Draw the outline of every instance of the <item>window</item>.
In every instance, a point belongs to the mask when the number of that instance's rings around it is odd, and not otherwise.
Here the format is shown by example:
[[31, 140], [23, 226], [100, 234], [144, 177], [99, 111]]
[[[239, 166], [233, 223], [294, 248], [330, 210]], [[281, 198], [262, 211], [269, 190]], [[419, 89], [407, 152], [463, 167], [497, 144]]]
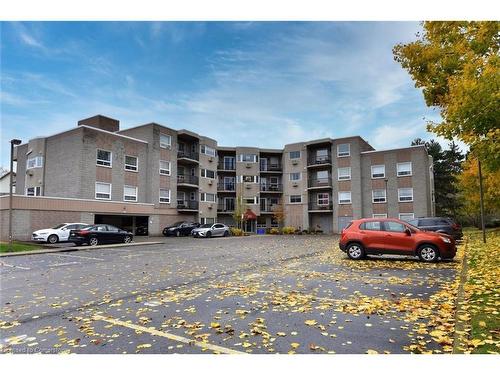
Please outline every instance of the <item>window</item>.
[[338, 145], [337, 146], [337, 156], [340, 157], [345, 157], [350, 156], [350, 144], [340, 144]]
[[397, 163], [397, 176], [411, 176], [412, 174], [412, 163], [410, 162], [405, 162], [403, 163]]
[[206, 155], [215, 157], [216, 155], [216, 151], [215, 149], [205, 145], [200, 145], [200, 151], [201, 153]]
[[399, 202], [409, 202], [413, 201], [413, 188], [401, 188], [399, 189], [398, 190], [398, 196]]
[[377, 221], [368, 221], [370, 222], [365, 222], [360, 225], [359, 228], [363, 230], [381, 231], [382, 229], [382, 227], [381, 222]]
[[289, 177], [290, 181], [297, 181], [301, 180], [301, 172], [293, 172], [295, 173], [290, 173]]
[[96, 164], [102, 166], [111, 167], [112, 165], [112, 153], [109, 151], [98, 149], [97, 152]]
[[216, 194], [208, 193], [200, 193], [200, 201], [202, 202], [206, 202], [215, 203], [217, 198]]
[[405, 221], [413, 220], [414, 218], [414, 213], [400, 213], [399, 215], [399, 219]]
[[129, 201], [136, 202], [137, 200], [137, 187], [124, 185], [123, 201]]
[[317, 171], [316, 174], [316, 179], [319, 180], [328, 180], [329, 178], [329, 174], [328, 170], [323, 170], [321, 171]]
[[325, 162], [329, 160], [329, 150], [327, 149], [320, 149], [316, 150], [316, 161], [319, 162]]
[[243, 199], [242, 199], [244, 204], [258, 204], [259, 202], [258, 197], [243, 197]]
[[168, 161], [160, 160], [159, 163], [159, 173], [162, 175], [170, 175], [171, 173], [171, 163]]
[[351, 192], [349, 191], [347, 192], [339, 192], [338, 194], [339, 204], [350, 204], [351, 202]]
[[170, 203], [170, 190], [168, 189], [159, 189], [159, 202], [162, 203]]
[[350, 180], [351, 178], [351, 167], [346, 167], [342, 168], [338, 168], [338, 180]]
[[253, 163], [257, 162], [257, 155], [255, 154], [239, 154], [239, 161], [242, 162], [248, 162]]
[[200, 218], [201, 223], [202, 225], [209, 224], [214, 224], [215, 222], [215, 218], [202, 218], [204, 217]]
[[328, 206], [329, 204], [329, 193], [318, 193], [317, 196], [317, 204], [320, 206]]
[[41, 168], [43, 165], [43, 157], [41, 156], [35, 156], [37, 157], [27, 159], [27, 162], [26, 169]]
[[374, 165], [372, 166], [371, 167], [371, 171], [372, 179], [383, 178], [385, 177], [385, 165]]
[[290, 203], [302, 203], [302, 195], [291, 195], [290, 198]]
[[125, 170], [132, 171], [138, 171], [138, 158], [134, 156], [127, 156], [126, 154], [125, 159]]
[[378, 190], [372, 190], [372, 203], [385, 203], [386, 201], [386, 190], [384, 189], [380, 189]]
[[29, 196], [41, 196], [41, 187], [39, 186], [35, 187], [31, 187], [26, 189], [26, 195]]
[[290, 151], [289, 154], [290, 159], [300, 159], [301, 155], [301, 152], [299, 151]]
[[163, 148], [170, 148], [171, 146], [171, 136], [169, 135], [164, 134], [160, 134], [160, 147]]
[[404, 232], [405, 230], [405, 225], [402, 224], [398, 222], [392, 221], [384, 221], [385, 231], [394, 232]]
[[375, 218], [387, 218], [387, 214], [373, 214], [372, 217]]
[[111, 198], [111, 185], [110, 183], [96, 182], [95, 185], [95, 199], [99, 199], [110, 200]]
[[215, 179], [216, 177], [216, 172], [212, 170], [204, 169], [200, 169], [201, 175], [201, 177], [212, 179]]

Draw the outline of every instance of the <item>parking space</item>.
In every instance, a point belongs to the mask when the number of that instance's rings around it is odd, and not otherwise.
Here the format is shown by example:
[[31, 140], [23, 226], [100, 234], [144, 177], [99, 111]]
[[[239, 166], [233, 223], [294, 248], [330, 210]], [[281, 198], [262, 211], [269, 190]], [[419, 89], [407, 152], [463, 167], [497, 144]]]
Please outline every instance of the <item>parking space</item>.
[[[168, 238], [164, 244], [15, 257], [8, 259], [9, 266], [1, 266], [1, 351], [6, 352], [148, 353], [362, 353], [373, 351], [397, 353], [449, 351], [453, 327], [454, 291], [458, 261], [426, 265], [413, 259], [389, 258], [385, 257], [356, 262], [349, 260], [337, 247], [337, 237], [326, 236], [262, 236], [202, 239]], [[436, 341], [435, 331], [443, 332]]]

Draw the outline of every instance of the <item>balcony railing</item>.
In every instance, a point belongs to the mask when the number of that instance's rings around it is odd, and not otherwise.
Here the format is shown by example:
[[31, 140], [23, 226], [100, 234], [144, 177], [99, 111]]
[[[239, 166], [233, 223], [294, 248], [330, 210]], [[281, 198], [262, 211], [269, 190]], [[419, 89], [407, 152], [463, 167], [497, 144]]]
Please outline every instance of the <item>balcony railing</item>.
[[178, 175], [177, 178], [177, 183], [180, 184], [198, 185], [199, 183], [199, 179], [197, 176], [187, 175]]
[[308, 166], [320, 165], [327, 164], [331, 164], [332, 162], [332, 158], [330, 154], [329, 155], [319, 156], [308, 157]]
[[260, 165], [260, 171], [263, 172], [281, 172], [282, 170], [282, 165], [279, 163], [269, 163], [266, 165]]
[[198, 161], [199, 159], [199, 153], [195, 152], [185, 151], [181, 151], [179, 150], [177, 154], [178, 159], [189, 159]]
[[218, 191], [234, 192], [236, 189], [236, 183], [234, 182], [222, 182], [224, 183], [219, 183], [217, 187]]
[[260, 191], [263, 192], [281, 192], [283, 191], [283, 187], [282, 184], [271, 184], [267, 183], [269, 184], [260, 184]]
[[235, 161], [229, 162], [225, 161], [227, 162], [222, 162], [218, 164], [218, 170], [229, 171], [235, 171], [236, 169], [236, 165]]
[[261, 201], [260, 210], [262, 212], [266, 212], [264, 213], [270, 212], [274, 212], [274, 207], [278, 205], [278, 204], [273, 203], [273, 204], [268, 203], [264, 203], [264, 201]]
[[234, 212], [235, 208], [235, 206], [234, 202], [230, 203], [226, 202], [219, 202], [217, 209], [218, 212], [228, 212], [226, 213]]
[[328, 187], [332, 186], [332, 178], [330, 177], [326, 177], [328, 178], [312, 178], [308, 180], [308, 186], [309, 188], [314, 187]]
[[333, 209], [333, 204], [334, 203], [330, 202], [326, 204], [320, 204], [316, 201], [312, 202], [309, 202], [308, 208], [311, 212], [312, 210], [317, 211], [332, 211]]
[[177, 203], [177, 209], [180, 210], [198, 210], [199, 206], [199, 202], [198, 201], [184, 200], [178, 200]]

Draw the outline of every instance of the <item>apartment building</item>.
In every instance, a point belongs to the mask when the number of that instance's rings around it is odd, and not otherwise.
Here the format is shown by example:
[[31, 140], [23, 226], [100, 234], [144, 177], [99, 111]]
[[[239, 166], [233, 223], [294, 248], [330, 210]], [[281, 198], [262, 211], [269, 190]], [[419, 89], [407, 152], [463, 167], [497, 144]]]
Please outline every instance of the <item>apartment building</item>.
[[[254, 232], [260, 228], [271, 228], [280, 225], [275, 219], [276, 209], [283, 211], [285, 219], [283, 224], [305, 229], [311, 228], [337, 233], [353, 219], [363, 217], [398, 217], [403, 219], [432, 215], [434, 211], [432, 159], [423, 146], [377, 151], [359, 136], [335, 139], [324, 139], [285, 145], [283, 149], [262, 149], [255, 147], [219, 147], [216, 140], [185, 130], [175, 130], [154, 122], [120, 131], [118, 120], [99, 115], [79, 121], [76, 127], [51, 136], [32, 139], [16, 147], [17, 175], [13, 220], [14, 238], [28, 239], [32, 231], [62, 222], [111, 223], [134, 231], [139, 227], [146, 227], [151, 235], [159, 235], [165, 226], [180, 220], [191, 220], [203, 223], [223, 222], [235, 226], [234, 214], [238, 199], [244, 203], [245, 231]], [[8, 199], [0, 197], [1, 238], [7, 238]]]

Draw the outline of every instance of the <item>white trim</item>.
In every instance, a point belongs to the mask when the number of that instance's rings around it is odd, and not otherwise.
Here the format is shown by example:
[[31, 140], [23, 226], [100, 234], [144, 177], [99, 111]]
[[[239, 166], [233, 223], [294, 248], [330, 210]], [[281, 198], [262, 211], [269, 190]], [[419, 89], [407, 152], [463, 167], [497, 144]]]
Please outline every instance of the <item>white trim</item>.
[[[320, 206], [328, 206], [330, 203], [330, 193], [326, 192], [320, 192], [316, 194], [317, 205]], [[320, 199], [322, 200], [326, 200], [326, 203], [320, 203]], [[320, 195], [326, 195], [326, 197], [320, 198]]]
[[[200, 202], [211, 203], [217, 203], [217, 194], [213, 193], [200, 192]], [[213, 195], [214, 196], [214, 200], [212, 201], [206, 200], [207, 194]]]
[[[172, 146], [172, 136], [169, 134], [161, 133], [160, 131], [159, 138], [159, 142], [160, 148], [166, 149], [170, 149]], [[167, 137], [169, 138], [169, 142], [166, 147], [162, 146], [162, 142], [161, 140], [162, 136]]]
[[[406, 177], [411, 176], [413, 175], [412, 171], [412, 162], [410, 161], [408, 162], [401, 162], [396, 164], [396, 173], [397, 177]], [[399, 172], [399, 166], [403, 164], [409, 164], [410, 166], [409, 171], [410, 173], [408, 174], [404, 174], [400, 175]]]
[[[171, 202], [171, 190], [166, 188], [159, 188], [159, 203], [162, 204], [170, 204]], [[168, 191], [168, 197], [163, 197], [163, 199], [168, 199], [168, 201], [162, 201], [161, 198], [162, 200], [161, 192], [162, 190], [167, 191]]]
[[372, 218], [387, 218], [387, 214], [372, 214]]
[[[139, 169], [139, 160], [137, 156], [129, 155], [124, 155], [124, 170], [131, 172], [135, 172], [137, 173]], [[134, 166], [130, 164], [127, 164], [126, 159], [127, 157], [131, 157], [136, 159], [136, 165], [133, 167], [137, 168], [135, 170], [131, 169], [127, 169], [127, 166]]]
[[[96, 148], [96, 166], [104, 167], [108, 168], [112, 168], [112, 163], [113, 155], [112, 151], [99, 148]], [[98, 165], [98, 161], [104, 162], [108, 162], [107, 160], [101, 159], [98, 158], [98, 151], [101, 151], [108, 152], [110, 155], [109, 165], [99, 164]]]
[[[239, 153], [237, 157], [238, 162], [243, 163], [255, 163], [259, 162], [259, 158], [257, 154], [249, 153], [251, 154], [243, 153]], [[245, 161], [241, 159], [243, 159], [243, 155], [249, 155], [254, 156], [254, 161]]]
[[[376, 204], [379, 203], [387, 203], [387, 193], [386, 189], [373, 189], [372, 192], [372, 203]], [[383, 191], [384, 193], [383, 201], [375, 201], [374, 192], [376, 191]]]
[[[71, 200], [77, 201], [92, 202], [97, 202], [101, 201], [100, 199], [96, 200], [97, 199], [93, 199], [71, 198], [64, 197], [46, 196], [36, 196], [38, 197], [29, 196], [18, 194], [13, 194], [13, 196], [24, 198], [49, 199]], [[153, 206], [156, 204], [148, 203], [141, 203], [127, 202], [127, 204], [145, 205], [149, 206]], [[108, 203], [112, 203], [123, 204], [123, 201], [105, 201]], [[0, 199], [5, 198], [9, 198], [8, 194], [4, 195], [0, 195]]]
[[[343, 157], [347, 157], [351, 156], [350, 151], [350, 143], [343, 143], [341, 144], [337, 144], [337, 157], [339, 158]], [[343, 155], [340, 155], [339, 146], [343, 146], [344, 145], [348, 145], [348, 150], [347, 154]]]
[[[128, 185], [124, 185], [123, 188], [123, 200], [127, 202], [137, 202], [138, 198], [138, 187], [136, 186]], [[125, 193], [125, 189], [127, 188], [131, 188], [135, 189], [135, 199], [133, 200], [129, 200], [125, 199], [126, 194]], [[130, 195], [128, 196], [133, 196], [131, 195]]]
[[[346, 181], [351, 180], [352, 174], [352, 172], [351, 167], [341, 167], [337, 169], [338, 181]], [[348, 179], [347, 177], [341, 177], [340, 175], [340, 171], [344, 169], [348, 169], [349, 171]]]
[[[399, 188], [398, 191], [398, 202], [413, 202], [414, 198], [414, 193], [413, 188]], [[401, 200], [401, 190], [405, 190], [406, 189], [411, 190], [411, 200]]]
[[[40, 155], [39, 155], [32, 158], [27, 158], [26, 161], [26, 170], [41, 168], [43, 167], [44, 159], [44, 157]], [[33, 167], [29, 167], [29, 162], [34, 160], [35, 162], [35, 163]], [[41, 163], [38, 163], [39, 162]]]
[[[303, 180], [302, 179], [302, 172], [292, 172], [290, 173], [289, 174], [289, 181], [295, 182]], [[291, 179], [291, 176], [297, 174], [299, 175], [299, 179]]]
[[[352, 204], [352, 192], [350, 191], [339, 191], [338, 194], [338, 202], [339, 206], [341, 204]], [[341, 202], [341, 193], [349, 193], [350, 196], [349, 201], [350, 202]]]
[[[113, 184], [104, 182], [96, 181], [95, 184], [95, 199], [98, 200], [104, 200], [108, 201], [111, 200], [112, 192], [112, 185]], [[97, 184], [106, 185], [110, 186], [109, 187], [109, 198], [98, 198], [97, 195]], [[104, 193], [99, 193], [102, 194]]]
[[[215, 157], [217, 156], [217, 152], [216, 148], [214, 148], [210, 146], [204, 144], [200, 144], [200, 153], [211, 157]], [[213, 155], [209, 153], [206, 152], [207, 149], [213, 150]], [[202, 147], [204, 150], [206, 151], [202, 151]]]
[[[159, 174], [161, 175], [170, 176], [171, 174], [171, 162], [169, 161], [163, 160], [159, 160]], [[168, 163], [168, 168], [168, 173], [162, 173], [161, 170], [162, 172], [161, 164], [162, 162], [167, 163]], [[163, 170], [167, 170], [167, 169], [163, 169]]]
[[411, 219], [415, 219], [415, 217], [414, 213], [399, 213], [398, 217], [400, 220], [404, 220], [401, 217], [402, 215], [407, 216], [407, 215], [411, 215]]
[[[298, 194], [293, 194], [289, 195], [289, 203], [292, 204], [302, 204], [303, 202], [303, 196]], [[295, 197], [300, 196], [300, 202], [292, 202], [291, 199], [293, 195]]]
[[[215, 170], [208, 169], [204, 168], [200, 168], [200, 176], [201, 178], [205, 178], [211, 180], [216, 180], [217, 178], [217, 171]], [[214, 173], [214, 177], [207, 177], [207, 176], [206, 172], [209, 171]], [[203, 175], [203, 171], [205, 171], [205, 175]]]
[[[301, 150], [291, 150], [293, 151], [288, 151], [289, 156], [289, 160], [300, 160], [302, 156]], [[291, 155], [292, 152], [298, 152], [300, 156], [292, 158]]]
[[[381, 164], [377, 165], [371, 165], [371, 179], [381, 179], [385, 178], [386, 173], [385, 172], [385, 164]], [[373, 168], [376, 167], [383, 167], [384, 171], [383, 172], [383, 176], [374, 177]]]

